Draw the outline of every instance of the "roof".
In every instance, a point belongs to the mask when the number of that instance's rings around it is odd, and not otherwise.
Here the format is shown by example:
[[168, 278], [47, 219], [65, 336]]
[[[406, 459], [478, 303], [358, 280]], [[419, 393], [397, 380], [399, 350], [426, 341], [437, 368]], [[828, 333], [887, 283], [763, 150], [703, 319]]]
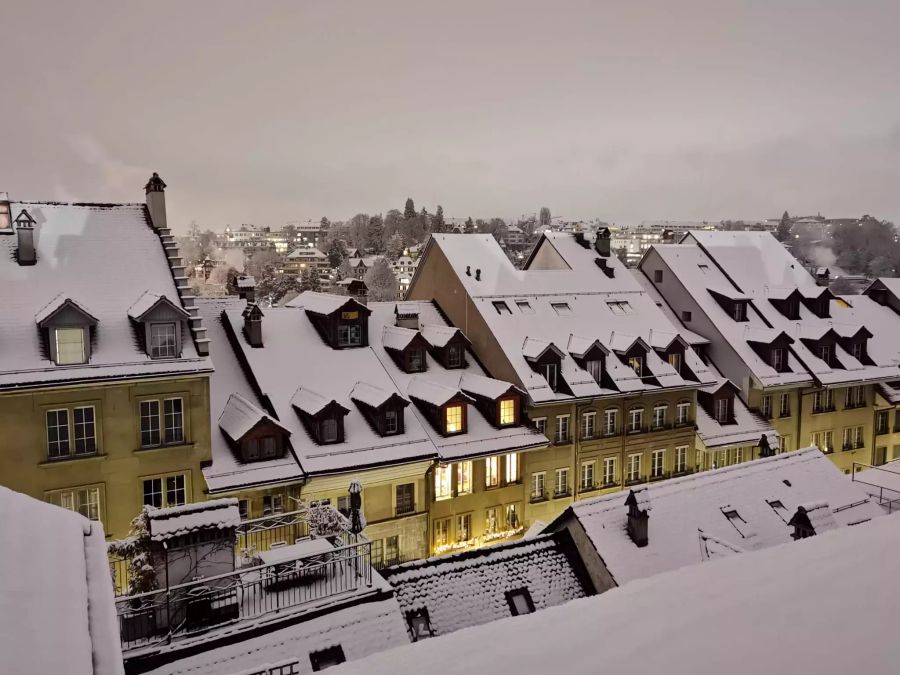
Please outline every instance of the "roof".
[[[181, 305], [167, 254], [143, 204], [76, 204], [33, 202], [14, 202], [9, 205], [13, 213], [25, 209], [37, 222], [34, 230], [37, 259], [35, 266], [19, 266], [14, 258], [17, 236], [0, 236], [0, 282], [4, 289], [3, 311], [0, 320], [0, 388], [37, 386], [76, 381], [207, 373], [212, 369], [208, 358], [199, 356], [193, 339], [184, 338], [180, 359], [152, 360], [140, 346], [127, 311], [142, 292], [164, 295]], [[35, 324], [47, 316], [66, 298], [79, 304], [98, 324], [91, 343], [90, 363], [57, 367], [49, 358]]]
[[0, 487], [0, 528], [7, 540], [0, 551], [0, 647], [4, 673], [65, 673], [73, 675], [119, 675], [123, 673], [118, 621], [115, 608], [104, 532], [101, 523], [90, 521], [78, 514]]
[[524, 393], [516, 386], [504, 381], [471, 373], [464, 373], [460, 380], [459, 386], [462, 391], [466, 393], [478, 395], [491, 399], [496, 399], [512, 389], [520, 393]]
[[394, 326], [385, 326], [383, 330], [383, 335], [382, 340], [385, 347], [399, 351], [403, 350], [419, 335], [419, 331], [412, 329]]
[[222, 498], [218, 499], [186, 504], [173, 507], [154, 509], [148, 511], [149, 526], [151, 539], [155, 541], [163, 541], [171, 538], [206, 529], [217, 529], [224, 530], [236, 528], [241, 522], [237, 498]]
[[235, 442], [239, 441], [243, 436], [261, 422], [266, 421], [283, 429], [287, 434], [291, 433], [268, 415], [268, 414], [239, 393], [232, 393], [229, 398], [218, 420], [218, 426], [223, 431]]
[[401, 400], [405, 400], [394, 391], [374, 386], [364, 382], [357, 382], [354, 386], [350, 393], [351, 400], [358, 401], [375, 408], [379, 407], [395, 396]]
[[[649, 544], [643, 548], [636, 547], [625, 531], [626, 511], [623, 492], [575, 503], [557, 519], [556, 525], [574, 517], [582, 526], [617, 584], [623, 583], [700, 562], [699, 531], [747, 552], [791, 541], [792, 530], [787, 523], [800, 505], [816, 501], [826, 501], [840, 526], [853, 524], [883, 515], [884, 511], [868, 499], [862, 487], [854, 483], [815, 447], [648, 485], [647, 497], [653, 504], [649, 522]], [[737, 511], [740, 521], [729, 519], [724, 512]], [[782, 504], [778, 509], [769, 504], [776, 500]]]
[[[478, 672], [496, 672], [539, 675], [562, 670], [571, 675], [595, 675], [600, 663], [604, 671], [624, 674], [665, 673], [673, 675], [756, 675], [760, 673], [814, 673], [840, 675], [851, 672], [889, 673], [897, 659], [896, 630], [896, 561], [900, 553], [900, 519], [888, 516], [872, 522], [756, 552], [688, 567], [530, 615], [501, 620], [477, 629], [388, 651], [341, 668], [342, 675], [410, 675], [432, 671], [437, 663], [449, 675]], [[849, 578], [848, 570], [865, 571]]]
[[407, 388], [408, 395], [429, 404], [440, 407], [456, 397], [462, 396], [466, 398], [459, 389], [432, 381], [425, 377], [421, 376], [416, 376], [411, 379]]
[[140, 321], [154, 308], [161, 303], [165, 303], [172, 307], [175, 311], [183, 315], [185, 319], [189, 318], [188, 312], [182, 308], [178, 302], [174, 301], [162, 294], [145, 291], [128, 310], [128, 314], [130, 318]]
[[73, 307], [86, 317], [92, 324], [96, 324], [97, 320], [83, 305], [70, 298], [62, 291], [52, 300], [39, 311], [35, 315], [35, 322], [41, 326], [49, 319], [62, 309], [68, 305]]
[[285, 305], [286, 307], [301, 308], [314, 313], [326, 315], [331, 314], [349, 304], [356, 306], [365, 312], [367, 306], [359, 302], [351, 296], [335, 295], [333, 294], [307, 291], [300, 294]]
[[467, 627], [486, 623], [511, 616], [506, 592], [524, 588], [528, 591], [536, 609], [542, 609], [588, 595], [581, 580], [584, 576], [579, 569], [580, 562], [569, 540], [556, 534], [489, 546], [476, 550], [409, 563], [387, 569], [382, 573], [394, 588], [402, 613], [426, 608], [432, 632], [439, 636]]
[[467, 341], [462, 331], [452, 326], [442, 325], [429, 324], [420, 326], [420, 332], [429, 344], [434, 347], [441, 348], [445, 347], [451, 339], [458, 335]]

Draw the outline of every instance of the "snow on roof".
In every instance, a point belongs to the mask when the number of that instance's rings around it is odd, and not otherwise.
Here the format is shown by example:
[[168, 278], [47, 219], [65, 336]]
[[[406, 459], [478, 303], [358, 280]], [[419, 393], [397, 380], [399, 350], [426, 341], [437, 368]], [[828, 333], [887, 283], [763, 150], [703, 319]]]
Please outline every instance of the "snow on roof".
[[[837, 675], [854, 672], [891, 673], [898, 657], [894, 617], [896, 613], [896, 561], [900, 553], [900, 519], [888, 516], [862, 525], [759, 551], [682, 569], [530, 615], [497, 621], [483, 627], [388, 651], [342, 668], [342, 675], [410, 675], [433, 671], [436, 663], [448, 675], [488, 672], [542, 675], [563, 670], [570, 675], [594, 675], [599, 670], [623, 674], [662, 673], [673, 675], [757, 675], [761, 673], [813, 673]], [[848, 570], [865, 570], [849, 580]]]
[[160, 303], [167, 303], [185, 318], [189, 317], [188, 312], [181, 307], [178, 303], [173, 301], [162, 294], [145, 291], [128, 310], [128, 316], [133, 319], [138, 321], [142, 320], [148, 312]]
[[402, 613], [427, 609], [431, 629], [437, 637], [470, 626], [483, 624], [510, 616], [512, 612], [505, 593], [523, 588], [527, 590], [537, 611], [587, 595], [579, 578], [583, 578], [577, 567], [581, 564], [569, 539], [557, 533], [485, 547], [476, 550], [409, 563], [385, 570], [383, 574], [395, 590]]
[[832, 315], [835, 321], [835, 330], [841, 334], [844, 325], [867, 326], [873, 336], [867, 340], [867, 352], [872, 359], [880, 363], [900, 364], [900, 342], [895, 338], [900, 331], [900, 316], [892, 308], [877, 303], [868, 295], [841, 296], [842, 303], [832, 303]]
[[160, 541], [204, 529], [217, 529], [224, 530], [236, 528], [241, 522], [237, 498], [222, 498], [177, 506], [150, 510], [148, 515], [151, 540]]
[[418, 307], [417, 303], [409, 302], [397, 302], [395, 309], [395, 314], [402, 316], [418, 316]]
[[295, 392], [290, 402], [293, 406], [306, 413], [314, 416], [323, 410], [328, 404], [333, 401], [307, 388], [301, 386]]
[[384, 326], [382, 340], [384, 347], [400, 351], [404, 350], [413, 340], [419, 333], [419, 331], [412, 329], [394, 326]]
[[[649, 522], [649, 545], [638, 548], [625, 532], [626, 515], [625, 496], [619, 493], [574, 503], [551, 527], [573, 517], [579, 521], [618, 585], [640, 578], [699, 562], [698, 530], [749, 551], [791, 541], [792, 529], [786, 524], [800, 505], [820, 499], [829, 502], [838, 524], [847, 525], [883, 515], [882, 509], [868, 499], [863, 489], [855, 484], [815, 447], [651, 484], [646, 490], [654, 505]], [[726, 518], [723, 509], [736, 511], [737, 519]], [[777, 508], [769, 505], [776, 500], [782, 504]]]
[[[193, 341], [188, 334], [182, 342], [181, 358], [154, 361], [139, 347], [128, 312], [140, 289], [174, 298], [179, 297], [170, 267], [158, 234], [150, 225], [145, 206], [141, 204], [100, 205], [14, 202], [10, 205], [12, 212], [25, 208], [36, 221], [35, 236], [37, 263], [32, 266], [19, 266], [14, 255], [18, 239], [14, 236], [0, 237], [0, 282], [4, 290], [3, 311], [0, 317], [0, 388], [92, 379], [121, 378], [210, 372], [210, 359], [198, 355]], [[90, 363], [58, 367], [49, 359], [35, 326], [36, 316], [44, 317], [43, 309], [61, 294], [84, 303], [82, 308], [95, 318], [98, 326], [91, 348]]]
[[429, 344], [437, 348], [443, 348], [455, 335], [460, 335], [468, 341], [459, 329], [451, 326], [441, 325], [429, 324], [420, 326], [420, 332]]
[[324, 253], [313, 247], [298, 247], [293, 250], [286, 256], [288, 259], [309, 258], [315, 258], [322, 259], [328, 257]]
[[394, 391], [385, 389], [363, 382], [357, 382], [354, 386], [350, 393], [351, 400], [359, 401], [374, 408], [380, 407], [392, 397], [397, 396], [402, 400], [405, 400]]
[[339, 295], [309, 291], [306, 291], [301, 293], [285, 305], [286, 307], [297, 308], [301, 308], [314, 313], [325, 315], [331, 314], [347, 305], [355, 306], [365, 312], [367, 307], [360, 303], [351, 296]]
[[237, 278], [237, 287], [246, 289], [247, 288], [254, 288], [256, 284], [255, 277], [248, 275]]
[[98, 321], [83, 305], [70, 298], [63, 292], [61, 292], [41, 309], [35, 315], [35, 322], [39, 325], [41, 325], [64, 307], [68, 305], [74, 307], [94, 324]]
[[463, 392], [470, 393], [492, 399], [496, 399], [512, 389], [522, 394], [525, 394], [519, 388], [508, 382], [472, 373], [464, 373], [460, 379], [459, 386]]
[[259, 407], [238, 393], [232, 393], [229, 398], [218, 420], [218, 426], [223, 431], [235, 442], [239, 441], [249, 431], [262, 421], [266, 421], [283, 429], [290, 435], [290, 431], [286, 429]]
[[[758, 445], [762, 436], [766, 437], [769, 447], [774, 450], [780, 447], [780, 437], [768, 421], [750, 411], [739, 396], [734, 396], [733, 401], [733, 423], [722, 424], [708, 414], [702, 406], [697, 406], [696, 413], [697, 434], [707, 450], [716, 450], [732, 446]], [[717, 390], [724, 386], [737, 387], [724, 377], [717, 384], [710, 387], [703, 387], [704, 391]]]
[[65, 673], [69, 675], [122, 675], [123, 671], [118, 622], [114, 602], [104, 533], [101, 523], [89, 521], [80, 515], [15, 492], [0, 486], [0, 530], [6, 539], [0, 550], [0, 634], [1, 670], [6, 673]]
[[449, 386], [430, 380], [426, 377], [418, 375], [411, 379], [407, 388], [408, 395], [412, 397], [435, 406], [442, 406], [455, 397], [461, 396], [468, 398], [462, 393], [458, 387]]
[[803, 512], [809, 520], [810, 524], [817, 535], [837, 528], [838, 524], [831, 509], [827, 501], [817, 501], [798, 505], [798, 512]]

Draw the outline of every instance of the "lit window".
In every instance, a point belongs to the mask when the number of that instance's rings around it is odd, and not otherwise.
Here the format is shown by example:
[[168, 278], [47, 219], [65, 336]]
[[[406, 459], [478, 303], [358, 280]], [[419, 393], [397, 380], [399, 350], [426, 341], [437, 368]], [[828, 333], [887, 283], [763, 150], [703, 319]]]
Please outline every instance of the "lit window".
[[440, 465], [435, 468], [435, 499], [440, 500], [452, 497], [452, 477], [450, 465], [442, 466]]
[[485, 510], [485, 521], [484, 530], [485, 534], [496, 534], [499, 530], [500, 526], [498, 516], [498, 511], [497, 507], [491, 507]]
[[8, 202], [2, 202], [0, 205], [0, 232], [9, 231], [12, 229], [11, 224], [9, 206]]
[[667, 359], [668, 363], [679, 375], [681, 371], [682, 357], [680, 353], [675, 352], [668, 355]]
[[500, 402], [500, 425], [502, 426], [514, 424], [516, 420], [515, 409], [515, 399], [502, 399]]
[[56, 350], [56, 363], [59, 365], [80, 364], [85, 362], [84, 329], [80, 328], [55, 328]]
[[457, 494], [460, 495], [468, 494], [472, 492], [472, 461], [465, 461], [457, 464]]
[[499, 457], [496, 456], [485, 458], [485, 487], [495, 487], [499, 485], [499, 476], [500, 472], [499, 467]]
[[450, 518], [434, 520], [434, 545], [435, 549], [446, 546], [450, 543]]
[[532, 599], [528, 590], [524, 588], [506, 592], [506, 596], [510, 609], [512, 615], [515, 616], [533, 613], [535, 609]]
[[461, 405], [454, 405], [446, 407], [445, 411], [446, 433], [450, 434], [462, 432], [463, 430], [463, 413]]
[[628, 359], [628, 365], [635, 373], [639, 377], [643, 377], [643, 358], [639, 356], [635, 356]]
[[518, 482], [519, 477], [518, 454], [516, 453], [508, 453], [506, 456], [505, 468], [506, 474], [505, 478], [506, 478], [505, 482], [509, 484]]
[[467, 542], [472, 539], [471, 514], [462, 514], [457, 516], [457, 528], [456, 535], [457, 543]]
[[150, 354], [151, 358], [173, 358], [177, 356], [176, 331], [176, 325], [173, 323], [153, 323], [150, 327]]
[[516, 504], [508, 504], [505, 509], [506, 525], [508, 529], [518, 529], [520, 525], [519, 522], [519, 511]]

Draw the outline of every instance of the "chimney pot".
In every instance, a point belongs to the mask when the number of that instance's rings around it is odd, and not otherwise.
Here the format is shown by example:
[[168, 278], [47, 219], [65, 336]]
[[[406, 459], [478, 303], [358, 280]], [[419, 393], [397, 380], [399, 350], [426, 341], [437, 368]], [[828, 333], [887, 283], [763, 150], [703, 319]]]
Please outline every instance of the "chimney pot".
[[470, 266], [467, 265], [466, 268], [466, 274], [467, 276], [471, 276], [471, 271]]
[[155, 229], [167, 229], [167, 222], [165, 200], [165, 191], [166, 185], [155, 171], [145, 186], [146, 200], [146, 204], [150, 217], [152, 225]]
[[476, 269], [475, 277], [476, 281], [480, 281], [481, 277], [481, 272], [480, 268], [478, 269]]

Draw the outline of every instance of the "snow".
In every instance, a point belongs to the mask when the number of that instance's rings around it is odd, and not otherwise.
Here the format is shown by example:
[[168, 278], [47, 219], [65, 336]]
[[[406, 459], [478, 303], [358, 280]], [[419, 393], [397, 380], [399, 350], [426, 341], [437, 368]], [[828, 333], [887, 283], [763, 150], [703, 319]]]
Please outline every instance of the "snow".
[[249, 275], [247, 276], [239, 277], [237, 280], [237, 287], [242, 289], [246, 289], [255, 288], [256, 282], [255, 278]]
[[512, 390], [524, 394], [519, 388], [507, 382], [471, 373], [464, 373], [460, 380], [459, 386], [462, 391], [492, 399], [496, 399]]
[[[550, 526], [555, 527], [574, 517], [579, 521], [618, 585], [662, 572], [699, 562], [698, 531], [743, 550], [755, 550], [790, 541], [793, 530], [786, 523], [801, 505], [816, 501], [827, 501], [840, 527], [881, 516], [885, 512], [867, 497], [862, 487], [854, 483], [817, 449], [810, 448], [652, 484], [642, 491], [654, 503], [649, 519], [649, 544], [642, 548], [636, 546], [625, 531], [627, 511], [623, 492], [574, 503]], [[740, 520], [732, 522], [723, 512], [735, 510]], [[769, 504], [776, 499], [784, 506], [780, 513]]]
[[60, 293], [39, 311], [35, 316], [35, 322], [40, 326], [60, 310], [67, 305], [73, 306], [94, 324], [98, 321], [83, 305], [70, 298], [63, 293]]
[[437, 348], [442, 348], [446, 346], [451, 339], [457, 335], [463, 335], [461, 331], [454, 327], [443, 325], [428, 324], [420, 326], [420, 332], [429, 344]]
[[455, 397], [459, 396], [468, 399], [458, 388], [441, 384], [431, 381], [427, 377], [420, 375], [416, 375], [411, 379], [407, 388], [407, 392], [409, 396], [439, 407], [445, 404]]
[[416, 330], [393, 326], [384, 326], [382, 340], [385, 347], [399, 351], [404, 350], [415, 338], [420, 333]]
[[799, 505], [797, 510], [805, 512], [816, 534], [818, 535], [838, 527], [836, 520], [828, 503], [824, 501], [817, 501]]
[[[178, 299], [176, 286], [159, 235], [150, 227], [144, 204], [88, 205], [17, 202], [10, 205], [13, 212], [25, 208], [37, 222], [34, 232], [38, 260], [34, 266], [19, 266], [14, 259], [17, 236], [0, 237], [0, 281], [5, 291], [0, 325], [0, 388], [35, 384], [178, 374], [205, 373], [211, 370], [209, 359], [197, 355], [194, 341], [186, 334], [181, 358], [155, 363], [137, 344], [128, 311], [142, 290]], [[48, 315], [50, 303], [57, 302], [60, 294], [81, 304], [98, 321], [89, 364], [56, 367], [45, 352], [35, 321]]]
[[350, 400], [359, 401], [373, 408], [378, 408], [386, 402], [393, 396], [398, 396], [401, 400], [405, 400], [394, 392], [374, 386], [364, 382], [357, 382], [354, 386], [350, 393]]
[[152, 510], [148, 512], [151, 540], [160, 541], [203, 529], [232, 529], [237, 527], [241, 521], [237, 498], [221, 498], [206, 501]]
[[290, 401], [293, 406], [301, 411], [313, 416], [319, 413], [332, 401], [317, 393], [308, 388], [300, 386], [296, 391]]
[[31, 498], [0, 486], [0, 531], [5, 536], [0, 552], [0, 671], [7, 673], [65, 673], [69, 675], [121, 675], [123, 671], [117, 622], [102, 524], [88, 520], [78, 514]]
[[285, 305], [286, 307], [301, 308], [317, 314], [328, 315], [348, 305], [366, 313], [366, 307], [351, 297], [317, 292], [307, 291], [302, 293]]
[[849, 673], [894, 673], [900, 658], [894, 619], [900, 595], [896, 582], [896, 561], [900, 553], [900, 519], [886, 516], [872, 522], [745, 555], [738, 555], [652, 577], [594, 597], [581, 599], [527, 616], [511, 618], [386, 652], [336, 668], [333, 675], [402, 675], [432, 672], [438, 663], [441, 675], [468, 675], [472, 673], [515, 673], [519, 675], [545, 675], [563, 670], [570, 675], [666, 673], [672, 675], [757, 675], [761, 673], [815, 673], [819, 675], [845, 675]]
[[161, 294], [145, 291], [128, 310], [128, 316], [137, 321], [142, 320], [146, 314], [160, 302], [167, 303], [177, 312], [181, 313], [185, 319], [189, 318], [189, 314], [185, 310], [181, 308], [178, 302], [174, 302], [169, 298]]
[[237, 393], [232, 393], [229, 398], [218, 420], [218, 426], [223, 431], [235, 442], [240, 441], [244, 435], [262, 421], [266, 421], [285, 430], [287, 434], [291, 433], [253, 403]]
[[[706, 412], [702, 406], [697, 405], [695, 419], [698, 436], [707, 450], [715, 450], [733, 446], [758, 445], [762, 436], [766, 437], [770, 448], [774, 450], [780, 447], [780, 436], [766, 420], [750, 411], [738, 395], [733, 398], [733, 423], [721, 424]], [[710, 365], [710, 371], [719, 378], [716, 384], [701, 388], [704, 392], [713, 393], [725, 387], [738, 388], [731, 381], [721, 377], [715, 367]]]

